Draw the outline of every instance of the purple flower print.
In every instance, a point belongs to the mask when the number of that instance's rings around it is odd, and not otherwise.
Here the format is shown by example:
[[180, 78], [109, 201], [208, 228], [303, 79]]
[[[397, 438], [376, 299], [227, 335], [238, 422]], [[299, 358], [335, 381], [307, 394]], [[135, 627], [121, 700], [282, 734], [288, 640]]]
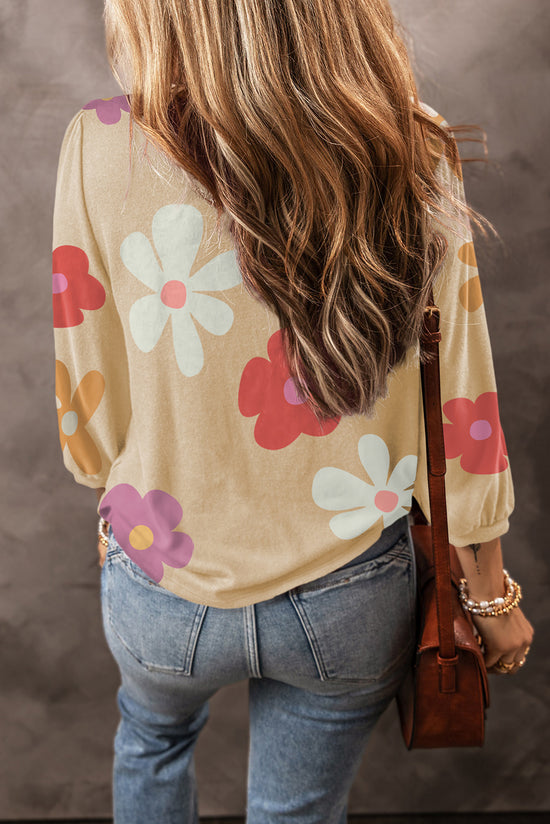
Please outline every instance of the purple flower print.
[[163, 563], [172, 568], [183, 568], [189, 563], [194, 547], [192, 539], [185, 532], [175, 531], [175, 527], [180, 523], [183, 513], [179, 502], [171, 495], [158, 489], [148, 491], [143, 498], [133, 486], [123, 483], [115, 486], [104, 496], [100, 509], [101, 516], [111, 523], [113, 532], [117, 542], [131, 559], [151, 578], [158, 583], [164, 575]]
[[82, 107], [84, 109], [95, 109], [98, 117], [101, 122], [107, 125], [112, 125], [120, 121], [122, 111], [130, 112], [129, 104], [126, 95], [120, 95], [111, 98], [97, 99], [92, 100]]

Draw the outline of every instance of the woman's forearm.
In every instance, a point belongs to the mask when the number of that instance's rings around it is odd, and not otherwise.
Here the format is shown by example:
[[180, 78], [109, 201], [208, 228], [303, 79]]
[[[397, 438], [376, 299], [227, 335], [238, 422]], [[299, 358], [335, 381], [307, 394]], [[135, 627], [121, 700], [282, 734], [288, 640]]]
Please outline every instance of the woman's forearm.
[[503, 595], [505, 588], [504, 584], [502, 551], [500, 537], [487, 542], [471, 544], [465, 547], [456, 547], [458, 556], [466, 579], [470, 596], [475, 600], [489, 600]]

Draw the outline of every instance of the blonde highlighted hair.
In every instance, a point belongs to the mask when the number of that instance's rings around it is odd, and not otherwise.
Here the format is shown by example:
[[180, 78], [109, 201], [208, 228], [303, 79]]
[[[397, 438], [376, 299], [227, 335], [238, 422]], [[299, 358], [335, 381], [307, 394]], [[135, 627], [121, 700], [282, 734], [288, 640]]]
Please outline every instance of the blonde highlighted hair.
[[434, 172], [442, 154], [460, 175], [455, 129], [444, 127], [421, 107], [407, 50], [387, 0], [105, 0], [107, 54], [114, 76], [129, 94], [131, 118], [162, 151], [201, 185], [219, 216], [227, 213], [245, 288], [278, 313], [289, 369], [300, 395], [320, 419], [349, 414], [371, 414], [377, 400], [387, 394], [387, 376], [417, 341], [430, 287], [447, 251], [443, 235], [430, 229], [429, 214], [448, 214], [448, 207], [481, 225], [479, 215], [442, 188]]

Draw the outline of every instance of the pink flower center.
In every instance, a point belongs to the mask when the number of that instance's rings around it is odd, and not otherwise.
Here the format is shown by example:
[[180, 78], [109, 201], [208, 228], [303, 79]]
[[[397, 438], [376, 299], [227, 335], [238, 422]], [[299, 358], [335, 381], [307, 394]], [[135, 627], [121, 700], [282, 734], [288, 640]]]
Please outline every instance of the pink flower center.
[[289, 404], [294, 405], [299, 405], [304, 403], [303, 399], [300, 396], [296, 388], [294, 380], [290, 376], [286, 381], [284, 385], [284, 395], [285, 399]]
[[375, 505], [381, 512], [390, 512], [395, 509], [399, 502], [399, 496], [394, 492], [390, 490], [381, 490], [376, 493], [374, 500]]
[[53, 294], [63, 293], [68, 287], [68, 281], [65, 275], [61, 273], [53, 273], [52, 278], [52, 290]]
[[160, 294], [161, 300], [165, 305], [171, 308], [179, 308], [183, 307], [186, 301], [186, 295], [187, 291], [185, 286], [180, 280], [170, 280], [163, 286]]
[[491, 436], [493, 430], [489, 421], [482, 419], [480, 419], [475, 421], [471, 424], [469, 432], [472, 439], [479, 441], [481, 440], [485, 440]]

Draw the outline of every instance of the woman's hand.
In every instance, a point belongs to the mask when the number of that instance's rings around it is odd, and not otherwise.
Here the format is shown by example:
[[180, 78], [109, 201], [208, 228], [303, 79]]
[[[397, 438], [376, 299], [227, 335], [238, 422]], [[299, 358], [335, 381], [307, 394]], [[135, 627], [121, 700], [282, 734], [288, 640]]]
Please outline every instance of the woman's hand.
[[[497, 616], [483, 617], [476, 614], [471, 614], [475, 626], [483, 641], [485, 649], [484, 656], [487, 672], [502, 673], [495, 665], [499, 660], [506, 664], [516, 664], [507, 672], [516, 673], [520, 667], [520, 663], [525, 657], [534, 636], [534, 629], [518, 606], [508, 612]], [[476, 601], [489, 600], [503, 596], [505, 587], [501, 542], [498, 538], [484, 543], [478, 543], [456, 548], [457, 553], [466, 579], [469, 596]]]
[[516, 607], [509, 612], [495, 617], [483, 617], [473, 614], [472, 618], [475, 626], [483, 640], [485, 649], [484, 660], [488, 672], [499, 673], [499, 670], [493, 667], [499, 659], [504, 663], [515, 663], [515, 668], [509, 671], [512, 673], [517, 672], [520, 666], [519, 662], [525, 657], [534, 637], [534, 628], [524, 615], [520, 608]]

